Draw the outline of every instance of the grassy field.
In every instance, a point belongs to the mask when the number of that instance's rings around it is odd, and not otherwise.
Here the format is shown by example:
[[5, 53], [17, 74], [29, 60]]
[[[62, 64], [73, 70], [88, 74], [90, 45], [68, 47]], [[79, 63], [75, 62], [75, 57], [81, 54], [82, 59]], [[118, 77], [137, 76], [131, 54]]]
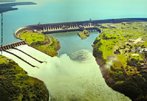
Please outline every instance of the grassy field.
[[23, 31], [23, 32], [19, 34], [19, 38], [22, 40], [23, 40], [29, 45], [36, 49], [41, 51], [51, 56], [55, 56], [59, 53], [57, 52], [60, 48], [60, 44], [58, 40], [51, 36], [48, 36], [41, 33], [38, 33], [30, 31]]

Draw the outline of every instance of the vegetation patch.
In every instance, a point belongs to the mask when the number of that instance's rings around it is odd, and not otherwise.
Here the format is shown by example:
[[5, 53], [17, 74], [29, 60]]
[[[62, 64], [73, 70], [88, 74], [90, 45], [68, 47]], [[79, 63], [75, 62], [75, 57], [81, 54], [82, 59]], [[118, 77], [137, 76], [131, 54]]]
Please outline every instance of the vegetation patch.
[[118, 91], [123, 93], [129, 97], [134, 101], [146, 101], [147, 91], [147, 63], [147, 32], [146, 30], [147, 22], [125, 22], [121, 23], [114, 23], [116, 24], [110, 23], [102, 24], [97, 27], [101, 30], [101, 33], [96, 39], [93, 46], [93, 54], [95, 57], [99, 65], [106, 82], [109, 86]]
[[48, 55], [52, 56], [56, 56], [58, 53], [59, 48], [60, 50], [60, 44], [58, 40], [51, 36], [45, 35], [41, 33], [33, 32], [29, 30], [26, 30], [21, 32], [20, 31], [19, 35], [17, 35], [18, 38], [24, 41], [29, 45], [34, 48]]
[[1, 101], [48, 101], [49, 95], [48, 91], [46, 87], [43, 82], [35, 78], [28, 76], [26, 72], [13, 61], [3, 56], [0, 56], [0, 97]]
[[81, 39], [85, 39], [89, 37], [90, 36], [90, 32], [87, 30], [83, 30], [83, 31], [78, 33], [78, 35]]

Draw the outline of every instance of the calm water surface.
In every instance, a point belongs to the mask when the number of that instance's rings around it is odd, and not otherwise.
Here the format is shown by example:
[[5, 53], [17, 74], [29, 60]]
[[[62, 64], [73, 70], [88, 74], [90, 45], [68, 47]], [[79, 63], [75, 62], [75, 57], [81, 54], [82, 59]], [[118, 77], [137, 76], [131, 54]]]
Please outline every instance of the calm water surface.
[[[35, 2], [39, 3], [35, 6], [20, 6], [19, 9], [20, 10], [8, 12], [4, 14], [4, 43], [6, 44], [18, 41], [18, 39], [17, 41], [13, 35], [13, 33], [19, 28], [28, 25], [42, 23], [50, 23], [61, 22], [74, 21], [89, 20], [90, 18], [94, 20], [95, 19], [102, 19], [121, 18], [134, 18], [139, 17], [143, 18], [147, 17], [147, 13], [145, 13], [145, 11], [147, 8], [146, 3], [147, 5], [147, 0], [33, 0], [31, 1]], [[16, 0], [19, 1], [29, 1], [31, 0]]]

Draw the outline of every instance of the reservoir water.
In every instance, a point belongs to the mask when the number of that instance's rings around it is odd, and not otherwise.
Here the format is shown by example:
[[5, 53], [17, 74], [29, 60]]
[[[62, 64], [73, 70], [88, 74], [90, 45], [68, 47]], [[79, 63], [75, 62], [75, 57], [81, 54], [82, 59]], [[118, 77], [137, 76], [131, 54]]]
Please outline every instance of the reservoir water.
[[8, 12], [4, 13], [4, 44], [8, 44], [9, 43], [18, 41], [13, 35], [13, 34], [18, 28], [29, 25], [41, 23], [41, 24], [46, 23], [66, 22], [69, 21], [80, 21], [89, 20], [90, 18], [93, 20], [103, 19], [120, 18], [145, 18], [147, 17], [147, 13], [144, 12], [147, 8], [146, 3], [147, 5], [147, 0], [16, 0], [19, 1], [32, 1], [37, 3], [37, 5], [25, 6], [18, 6], [19, 10], [13, 11]]
[[67, 32], [63, 33], [58, 33], [51, 35], [57, 38], [60, 42], [61, 46], [61, 49], [59, 51], [60, 56], [62, 54], [66, 54], [71, 55], [71, 53], [72, 53], [79, 50], [84, 49], [92, 52], [92, 43], [93, 43], [95, 39], [99, 34], [98, 32], [92, 32], [88, 38], [84, 40], [80, 40], [82, 39], [77, 35], [79, 33], [77, 32]]
[[[59, 52], [59, 56], [55, 57], [51, 57], [44, 54], [26, 45], [19, 46], [18, 48], [26, 52], [36, 58], [48, 62], [41, 64], [40, 63], [13, 49], [8, 50], [15, 53], [17, 52], [17, 54], [38, 67], [39, 68], [33, 68], [19, 59], [14, 56], [4, 52], [2, 54], [12, 59], [16, 62], [23, 68], [27, 71], [30, 76], [36, 77], [44, 81], [53, 98], [57, 101], [129, 101], [129, 99], [123, 95], [113, 90], [107, 86], [102, 76], [98, 66], [92, 54], [92, 44], [94, 40], [99, 34], [96, 32], [91, 34], [89, 38], [85, 40], [81, 40], [77, 35], [77, 32], [66, 32], [68, 33], [52, 34], [59, 40], [61, 44], [61, 48]], [[34, 6], [24, 6], [19, 7], [19, 10], [5, 13], [4, 16], [4, 44], [20, 41], [14, 37], [13, 34], [18, 28], [28, 25], [42, 23], [40, 24], [47, 23], [51, 23], [73, 21], [82, 21], [91, 19], [93, 20], [100, 19], [123, 18], [143, 18], [147, 17], [147, 13], [144, 13], [147, 8], [146, 3], [147, 5], [147, 0], [39, 0], [35, 0], [38, 4]], [[16, 0], [19, 1], [26, 1], [24, 0]]]

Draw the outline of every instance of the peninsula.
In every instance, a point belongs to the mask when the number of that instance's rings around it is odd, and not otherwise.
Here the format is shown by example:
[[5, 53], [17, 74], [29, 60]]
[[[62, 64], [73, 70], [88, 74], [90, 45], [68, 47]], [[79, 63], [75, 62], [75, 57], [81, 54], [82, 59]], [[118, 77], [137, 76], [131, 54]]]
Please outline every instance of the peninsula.
[[59, 41], [55, 38], [51, 36], [45, 35], [42, 33], [33, 32], [32, 30], [24, 30], [22, 31], [18, 34], [16, 34], [16, 37], [24, 41], [30, 46], [50, 56], [52, 56], [52, 57], [57, 55], [58, 53], [59, 48], [60, 50], [60, 45]]

